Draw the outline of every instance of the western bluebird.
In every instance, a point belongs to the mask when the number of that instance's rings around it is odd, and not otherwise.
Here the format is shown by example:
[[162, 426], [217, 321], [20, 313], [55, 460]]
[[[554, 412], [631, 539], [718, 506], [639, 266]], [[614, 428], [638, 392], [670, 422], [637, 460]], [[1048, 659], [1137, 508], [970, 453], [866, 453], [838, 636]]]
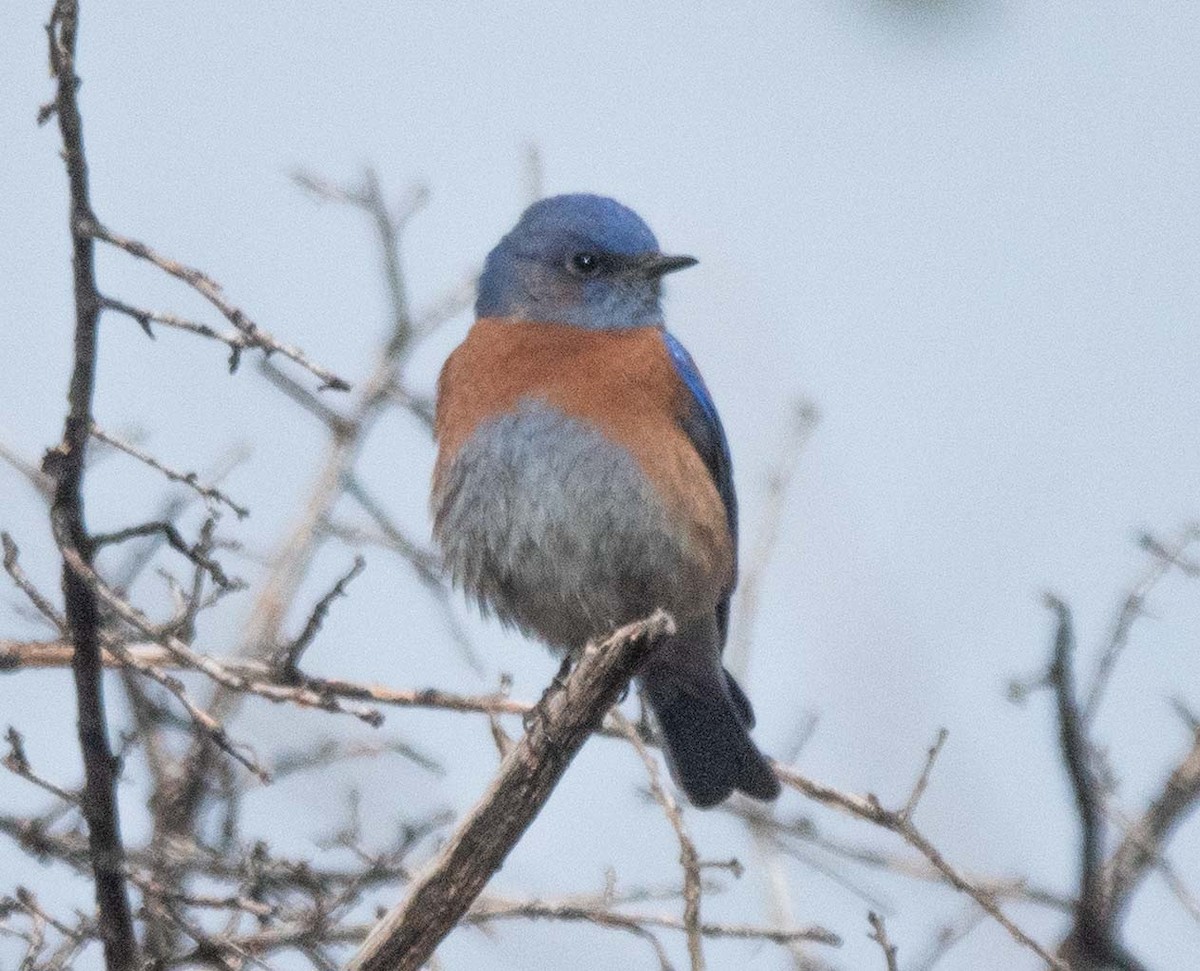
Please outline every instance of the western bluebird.
[[751, 704], [721, 663], [736, 572], [737, 511], [728, 444], [714, 404], [691, 356], [665, 328], [660, 300], [662, 276], [697, 263], [692, 257], [663, 255], [654, 234], [636, 213], [607, 197], [573, 193], [533, 203], [489, 255], [480, 281], [474, 326], [441, 370], [435, 429], [439, 448], [432, 489], [433, 528], [453, 577], [488, 612], [567, 653], [662, 606], [676, 618], [678, 632], [653, 652], [637, 676], [663, 735], [671, 773], [696, 806], [714, 806], [736, 789], [762, 801], [777, 797], [780, 783], [748, 734], [754, 722]]

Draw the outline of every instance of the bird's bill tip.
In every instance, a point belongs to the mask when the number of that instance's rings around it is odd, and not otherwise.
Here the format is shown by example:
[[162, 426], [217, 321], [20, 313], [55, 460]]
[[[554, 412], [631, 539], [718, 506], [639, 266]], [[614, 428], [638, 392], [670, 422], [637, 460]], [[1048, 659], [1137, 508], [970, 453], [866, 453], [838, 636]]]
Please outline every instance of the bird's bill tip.
[[694, 257], [686, 255], [653, 254], [645, 259], [640, 266], [644, 273], [652, 277], [660, 277], [696, 265], [699, 261]]

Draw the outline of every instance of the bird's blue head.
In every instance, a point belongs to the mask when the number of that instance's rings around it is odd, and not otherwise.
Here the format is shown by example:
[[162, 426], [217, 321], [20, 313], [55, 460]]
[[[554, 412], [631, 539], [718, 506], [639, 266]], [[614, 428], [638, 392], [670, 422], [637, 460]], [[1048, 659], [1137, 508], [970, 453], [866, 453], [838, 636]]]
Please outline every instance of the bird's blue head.
[[610, 198], [588, 194], [571, 194], [545, 198], [528, 207], [517, 224], [488, 255], [480, 281], [476, 309], [477, 317], [506, 317], [532, 321], [557, 322], [597, 330], [662, 325], [661, 277], [697, 263], [691, 256], [671, 256], [661, 253], [656, 236], [636, 213]]

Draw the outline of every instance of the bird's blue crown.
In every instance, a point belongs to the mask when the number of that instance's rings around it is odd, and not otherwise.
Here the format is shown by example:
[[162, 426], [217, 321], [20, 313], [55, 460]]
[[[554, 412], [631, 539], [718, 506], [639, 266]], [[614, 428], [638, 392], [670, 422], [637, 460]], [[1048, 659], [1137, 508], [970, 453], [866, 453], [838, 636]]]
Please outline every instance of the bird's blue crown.
[[662, 256], [655, 234], [635, 212], [610, 198], [591, 194], [569, 194], [545, 198], [528, 207], [516, 225], [489, 254], [479, 283], [476, 316], [564, 323], [591, 329], [613, 329], [662, 324], [660, 276], [695, 262], [689, 258]]

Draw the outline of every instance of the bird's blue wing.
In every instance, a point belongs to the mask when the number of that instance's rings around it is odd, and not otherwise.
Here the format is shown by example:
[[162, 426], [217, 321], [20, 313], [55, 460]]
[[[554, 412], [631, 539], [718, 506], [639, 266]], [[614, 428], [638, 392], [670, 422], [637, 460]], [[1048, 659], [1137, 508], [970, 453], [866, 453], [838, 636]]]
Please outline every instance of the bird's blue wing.
[[[686, 348], [672, 335], [664, 329], [663, 339], [677, 373], [690, 392], [693, 406], [681, 419], [681, 425], [707, 467], [724, 505], [733, 543], [736, 575], [736, 557], [738, 526], [738, 512], [732, 474], [732, 462], [727, 439], [715, 405], [697, 366]], [[732, 583], [717, 609], [717, 617], [723, 643], [727, 634], [729, 614], [729, 601], [732, 590]]]

